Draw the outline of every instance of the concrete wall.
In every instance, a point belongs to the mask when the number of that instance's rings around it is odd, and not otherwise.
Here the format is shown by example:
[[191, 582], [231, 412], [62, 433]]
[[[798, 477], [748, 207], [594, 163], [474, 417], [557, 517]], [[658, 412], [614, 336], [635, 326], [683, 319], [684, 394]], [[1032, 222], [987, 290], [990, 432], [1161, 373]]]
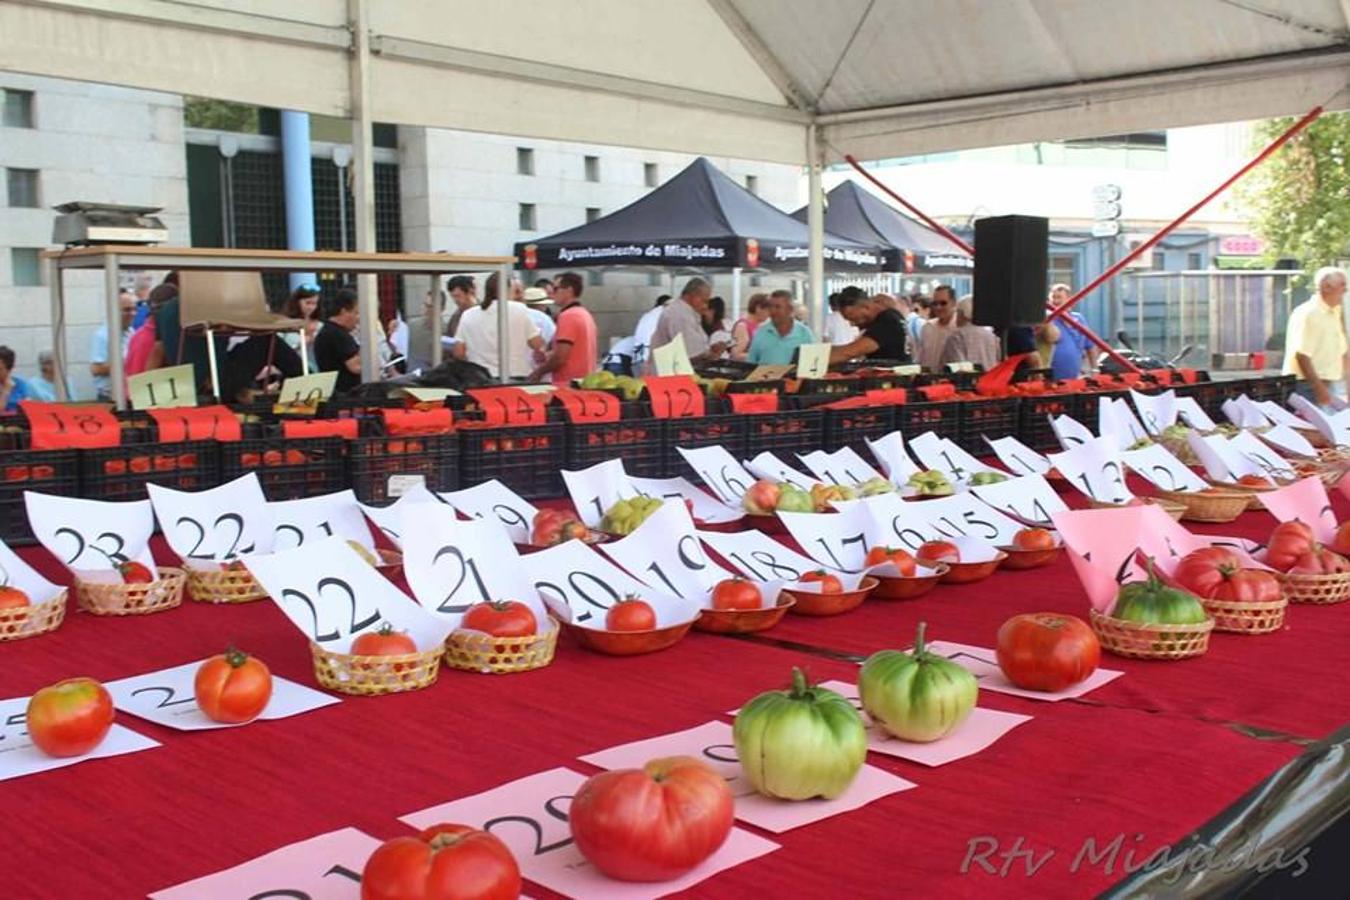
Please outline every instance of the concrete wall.
[[[48, 286], [14, 286], [10, 248], [50, 248], [54, 205], [76, 200], [164, 207], [161, 217], [170, 229], [170, 244], [188, 244], [188, 211], [181, 97], [174, 95], [0, 72], [0, 88], [33, 91], [33, 128], [0, 128], [0, 168], [39, 169], [38, 208], [9, 208], [4, 173], [0, 170], [0, 341], [17, 351], [20, 375], [35, 374], [38, 353], [51, 347]], [[78, 396], [92, 397], [88, 368], [90, 335], [102, 318], [101, 273], [81, 272], [66, 274], [68, 351], [71, 379]]]

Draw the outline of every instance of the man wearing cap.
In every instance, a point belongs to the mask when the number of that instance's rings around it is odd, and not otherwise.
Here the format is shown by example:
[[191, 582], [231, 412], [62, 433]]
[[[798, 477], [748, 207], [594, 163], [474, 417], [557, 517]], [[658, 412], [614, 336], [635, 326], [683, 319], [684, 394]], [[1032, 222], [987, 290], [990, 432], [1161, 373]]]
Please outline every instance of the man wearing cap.
[[[531, 321], [538, 330], [543, 341], [543, 347], [551, 347], [556, 330], [556, 326], [547, 309], [554, 304], [548, 292], [537, 286], [524, 289], [517, 294], [516, 290], [519, 286], [519, 282], [513, 282], [512, 299], [525, 303]], [[527, 349], [527, 359], [532, 369], [538, 361], [533, 352]]]
[[550, 377], [555, 386], [568, 386], [575, 379], [583, 378], [597, 369], [597, 333], [594, 318], [580, 301], [585, 282], [576, 272], [565, 272], [555, 280], [553, 302], [559, 305], [558, 318], [549, 353], [529, 377], [531, 381], [538, 382]]

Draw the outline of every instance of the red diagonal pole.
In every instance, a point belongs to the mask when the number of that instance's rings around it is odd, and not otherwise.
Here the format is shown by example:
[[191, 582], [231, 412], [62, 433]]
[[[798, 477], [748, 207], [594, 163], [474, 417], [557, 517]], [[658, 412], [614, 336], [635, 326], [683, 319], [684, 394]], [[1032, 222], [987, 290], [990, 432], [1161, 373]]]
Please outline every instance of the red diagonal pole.
[[[921, 210], [914, 206], [863, 168], [851, 154], [846, 154], [845, 158], [856, 170], [898, 203], [915, 215], [936, 232], [967, 253], [974, 256], [976, 250], [955, 234], [928, 216]], [[1127, 371], [1138, 373], [1139, 369], [1093, 332], [1084, 323], [1072, 318], [1062, 320], [1076, 330], [1105, 353]]]

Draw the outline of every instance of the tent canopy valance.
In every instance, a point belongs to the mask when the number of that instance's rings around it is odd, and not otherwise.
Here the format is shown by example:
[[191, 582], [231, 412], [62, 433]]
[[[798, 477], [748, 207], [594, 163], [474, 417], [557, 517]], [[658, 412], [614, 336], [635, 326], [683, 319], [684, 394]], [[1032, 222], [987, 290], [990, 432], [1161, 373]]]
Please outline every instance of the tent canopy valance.
[[[526, 270], [625, 265], [694, 267], [712, 271], [728, 271], [736, 268], [787, 271], [804, 271], [809, 253], [808, 225], [791, 217], [732, 180], [701, 156], [678, 174], [633, 203], [597, 220], [547, 237], [515, 244], [515, 255]], [[875, 243], [866, 243], [827, 233], [825, 241], [826, 268], [849, 271], [876, 271], [883, 263], [882, 247]]]

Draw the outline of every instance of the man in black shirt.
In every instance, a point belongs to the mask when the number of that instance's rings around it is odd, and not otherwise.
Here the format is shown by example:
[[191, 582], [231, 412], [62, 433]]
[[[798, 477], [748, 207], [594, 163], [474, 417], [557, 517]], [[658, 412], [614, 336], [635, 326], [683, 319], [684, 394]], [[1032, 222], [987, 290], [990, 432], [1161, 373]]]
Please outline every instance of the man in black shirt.
[[861, 357], [871, 357], [908, 363], [910, 358], [906, 351], [907, 332], [905, 319], [900, 313], [870, 297], [860, 288], [850, 285], [838, 293], [837, 306], [842, 316], [861, 331], [860, 336], [848, 344], [832, 347], [830, 357], [831, 364]]
[[325, 300], [326, 321], [314, 339], [314, 353], [316, 363], [320, 372], [334, 371], [338, 373], [335, 388], [335, 393], [346, 393], [361, 384], [361, 370], [360, 347], [352, 335], [359, 320], [357, 292], [350, 288], [343, 288], [334, 297]]

